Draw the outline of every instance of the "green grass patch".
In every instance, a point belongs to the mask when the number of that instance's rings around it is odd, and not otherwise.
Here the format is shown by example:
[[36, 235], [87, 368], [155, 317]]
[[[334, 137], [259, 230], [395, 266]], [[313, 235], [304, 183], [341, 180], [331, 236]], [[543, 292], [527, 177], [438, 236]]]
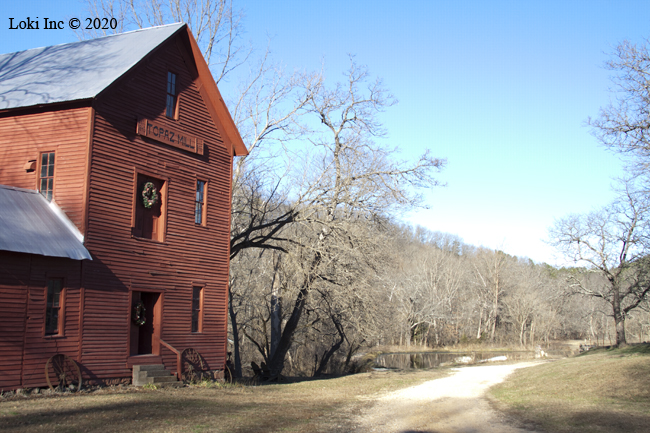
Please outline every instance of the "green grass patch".
[[577, 356], [588, 356], [598, 354], [607, 353], [620, 356], [637, 354], [644, 355], [650, 355], [650, 344], [645, 343], [641, 344], [627, 345], [621, 348], [613, 346], [601, 347], [592, 349], [583, 353]]
[[605, 348], [592, 350], [583, 355], [518, 370], [503, 383], [492, 388], [490, 394], [498, 407], [526, 423], [530, 422], [547, 431], [576, 433], [591, 432], [648, 432], [650, 427], [650, 345], [638, 345], [622, 348]]

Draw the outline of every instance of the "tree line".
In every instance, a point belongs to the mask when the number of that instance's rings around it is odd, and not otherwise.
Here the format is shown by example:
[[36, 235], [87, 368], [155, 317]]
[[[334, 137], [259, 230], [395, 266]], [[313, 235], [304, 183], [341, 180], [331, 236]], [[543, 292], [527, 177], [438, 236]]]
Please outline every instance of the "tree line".
[[[363, 219], [354, 222], [358, 244], [354, 246], [345, 240], [330, 248], [326, 266], [312, 283], [310, 292], [305, 301], [304, 316], [294, 333], [291, 349], [286, 352], [284, 370], [288, 374], [315, 375], [353, 371], [355, 355], [380, 346], [425, 346], [431, 348], [456, 347], [465, 345], [506, 347], [534, 350], [538, 345], [547, 350], [558, 340], [579, 339], [588, 344], [615, 344], [616, 336], [606, 301], [600, 298], [576, 296], [572, 282], [581, 281], [588, 287], [597, 287], [605, 281], [589, 268], [558, 268], [509, 255], [503, 252], [464, 244], [457, 236], [411, 227], [388, 219], [378, 220]], [[275, 352], [275, 343], [301, 294], [299, 288], [311, 263], [300, 246], [295, 246], [285, 253], [250, 250], [231, 262], [231, 335], [238, 373], [245, 373], [250, 361], [269, 364]], [[650, 314], [641, 310], [628, 314], [627, 328], [632, 340], [639, 341], [649, 337]]]

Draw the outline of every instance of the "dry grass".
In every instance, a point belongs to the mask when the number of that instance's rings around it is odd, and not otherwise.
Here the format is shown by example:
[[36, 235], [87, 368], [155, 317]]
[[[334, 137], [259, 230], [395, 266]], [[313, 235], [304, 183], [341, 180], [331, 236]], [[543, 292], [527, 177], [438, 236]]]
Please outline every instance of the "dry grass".
[[134, 389], [122, 393], [100, 392], [83, 395], [32, 398], [26, 399], [18, 397], [0, 402], [0, 431], [5, 432], [168, 432], [319, 432], [348, 430], [351, 417], [370, 404], [373, 398], [383, 393], [447, 375], [448, 369], [410, 372], [375, 372], [324, 380], [305, 381], [297, 383], [248, 387], [241, 386], [219, 387], [192, 387], [177, 389], [152, 390]]
[[525, 422], [531, 422], [546, 431], [578, 433], [587, 432], [650, 432], [650, 345], [639, 345], [620, 349], [599, 349], [580, 356], [553, 362], [536, 367], [518, 370], [505, 382], [493, 388], [491, 394], [497, 406]]

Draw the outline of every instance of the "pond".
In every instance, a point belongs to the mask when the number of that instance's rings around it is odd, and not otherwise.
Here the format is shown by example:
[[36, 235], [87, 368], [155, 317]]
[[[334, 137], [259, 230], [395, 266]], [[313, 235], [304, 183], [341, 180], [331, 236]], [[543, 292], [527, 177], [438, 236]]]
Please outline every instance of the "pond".
[[465, 352], [418, 352], [396, 353], [388, 353], [379, 355], [375, 361], [376, 367], [382, 368], [413, 369], [431, 368], [443, 365], [458, 364], [471, 364], [487, 362], [501, 361], [524, 360], [533, 359], [535, 355], [535, 351], [504, 351], [498, 352], [492, 351], [488, 352], [472, 351]]

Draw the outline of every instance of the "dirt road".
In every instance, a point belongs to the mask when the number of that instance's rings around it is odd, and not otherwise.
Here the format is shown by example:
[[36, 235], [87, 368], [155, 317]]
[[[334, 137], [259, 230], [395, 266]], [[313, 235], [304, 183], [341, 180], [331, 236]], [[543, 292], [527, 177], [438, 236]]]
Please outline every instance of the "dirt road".
[[531, 431], [513, 426], [500, 414], [492, 409], [484, 396], [485, 392], [489, 387], [502, 381], [516, 369], [536, 365], [537, 361], [507, 365], [493, 365], [461, 367], [456, 369], [453, 375], [395, 392], [380, 398], [369, 411], [360, 415], [355, 421], [357, 427], [354, 432], [403, 433], [531, 433]]

